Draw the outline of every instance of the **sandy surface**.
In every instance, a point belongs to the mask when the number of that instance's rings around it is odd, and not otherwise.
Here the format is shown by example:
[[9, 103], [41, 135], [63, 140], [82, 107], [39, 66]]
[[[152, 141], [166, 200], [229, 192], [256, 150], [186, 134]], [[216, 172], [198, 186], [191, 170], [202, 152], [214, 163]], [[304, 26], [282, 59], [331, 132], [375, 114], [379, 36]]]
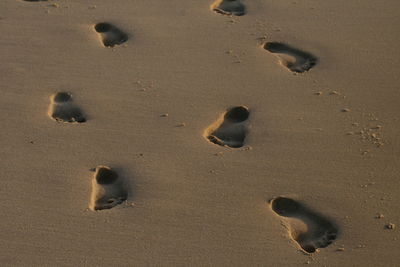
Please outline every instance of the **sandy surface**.
[[[2, 266], [294, 266], [308, 263], [317, 266], [398, 266], [400, 214], [399, 173], [400, 163], [399, 47], [400, 1], [337, 1], [241, 0], [246, 7], [245, 16], [227, 16], [210, 11], [212, 1], [98, 0], [67, 0], [40, 2], [1, 0], [0, 5], [0, 123], [1, 210], [0, 231], [0, 261]], [[306, 231], [303, 218], [288, 218], [273, 211], [267, 201], [280, 195], [291, 198], [335, 226], [339, 234], [330, 246], [307, 255], [291, 237], [290, 230]], [[107, 210], [93, 211], [88, 209], [92, 190], [93, 168], [100, 165], [110, 166], [129, 185], [128, 201]], [[202, 135], [228, 108], [242, 105], [250, 109], [244, 146], [240, 148], [223, 147], [210, 142]], [[266, 42], [282, 42], [317, 56], [318, 62], [310, 71], [295, 75], [279, 63], [279, 58], [261, 47]], [[84, 123], [58, 123], [48, 115], [51, 95], [61, 91], [70, 92], [88, 120]], [[105, 48], [93, 26], [101, 21], [111, 23], [130, 37], [126, 42], [113, 48]], [[392, 229], [384, 228], [389, 222], [399, 227]]]

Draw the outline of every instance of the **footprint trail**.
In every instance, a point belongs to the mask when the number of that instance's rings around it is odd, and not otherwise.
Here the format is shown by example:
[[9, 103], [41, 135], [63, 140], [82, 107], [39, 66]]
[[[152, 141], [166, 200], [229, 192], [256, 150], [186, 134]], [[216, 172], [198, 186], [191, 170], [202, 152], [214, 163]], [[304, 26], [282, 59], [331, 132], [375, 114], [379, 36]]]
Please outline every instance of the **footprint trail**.
[[82, 113], [81, 109], [75, 105], [74, 105], [71, 93], [65, 92], [60, 92], [51, 96], [51, 101], [48, 113], [50, 117], [59, 122], [70, 123], [81, 123], [86, 122], [86, 119]]
[[95, 211], [97, 210], [110, 209], [121, 203], [126, 200], [128, 195], [127, 190], [122, 180], [115, 171], [111, 170], [111, 168], [104, 166], [98, 166], [95, 171], [94, 176], [92, 180], [92, 191], [89, 206], [90, 209]]
[[286, 44], [275, 42], [268, 42], [264, 44], [263, 48], [270, 52], [270, 53], [277, 54], [280, 60], [280, 63], [286, 67], [292, 72], [301, 73], [308, 71], [317, 64], [317, 58], [311, 54], [297, 49], [290, 46]]
[[239, 148], [243, 146], [248, 131], [247, 124], [247, 120], [250, 114], [248, 109], [243, 106], [238, 106], [230, 109], [214, 123], [205, 130], [204, 137], [213, 143], [221, 146], [225, 146], [233, 148]]
[[95, 31], [100, 35], [102, 42], [105, 47], [114, 47], [115, 45], [119, 45], [127, 41], [128, 39], [128, 35], [113, 25], [112, 24], [103, 22], [104, 23], [99, 23], [94, 26]]
[[277, 214], [285, 218], [284, 221], [288, 228], [291, 238], [298, 243], [298, 244], [305, 252], [310, 253], [316, 252], [318, 248], [324, 248], [331, 244], [336, 239], [338, 234], [338, 230], [335, 225], [326, 218], [316, 213], [300, 203], [292, 199], [284, 197], [278, 197], [270, 200], [271, 209]]
[[245, 15], [246, 11], [245, 5], [240, 2], [240, 0], [217, 0], [211, 5], [211, 9], [216, 12], [225, 15], [230, 15], [241, 16]]

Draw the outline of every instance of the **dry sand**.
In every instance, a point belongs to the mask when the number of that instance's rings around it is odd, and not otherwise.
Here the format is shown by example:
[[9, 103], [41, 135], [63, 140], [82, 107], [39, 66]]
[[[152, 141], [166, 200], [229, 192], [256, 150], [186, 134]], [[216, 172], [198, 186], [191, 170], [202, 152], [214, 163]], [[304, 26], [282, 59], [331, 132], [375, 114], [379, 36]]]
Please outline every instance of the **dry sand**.
[[[400, 160], [399, 50], [400, 1], [242, 0], [246, 14], [233, 17], [210, 11], [211, 1], [70, 0], [30, 2], [19, 0], [0, 0], [0, 7], [0, 111], [1, 180], [0, 261], [2, 266], [296, 266], [308, 263], [317, 266], [399, 266], [399, 176]], [[91, 170], [102, 165], [110, 167], [129, 185], [128, 201], [109, 209], [96, 211], [88, 210], [94, 174]], [[208, 141], [203, 134], [225, 111], [234, 106], [249, 107], [249, 117], [246, 121], [244, 146], [239, 148], [223, 147]], [[315, 56], [318, 61], [312, 69], [301, 74], [294, 74], [281, 64], [294, 58], [271, 53], [262, 47], [267, 42], [279, 42]], [[85, 123], [64, 123], [53, 120], [50, 113], [57, 110], [49, 98], [57, 92], [69, 92], [73, 97], [73, 105], [85, 115]], [[310, 231], [308, 237], [339, 233], [332, 244], [313, 253], [306, 254], [291, 237], [299, 239], [304, 231]], [[58, 118], [74, 121], [74, 113], [62, 104], [63, 113]], [[102, 22], [112, 24], [115, 29], [102, 33], [109, 26], [101, 25], [99, 34], [93, 26]], [[114, 48], [104, 46], [101, 38], [112, 38], [115, 42], [107, 43]], [[290, 205], [281, 209], [287, 198]]]

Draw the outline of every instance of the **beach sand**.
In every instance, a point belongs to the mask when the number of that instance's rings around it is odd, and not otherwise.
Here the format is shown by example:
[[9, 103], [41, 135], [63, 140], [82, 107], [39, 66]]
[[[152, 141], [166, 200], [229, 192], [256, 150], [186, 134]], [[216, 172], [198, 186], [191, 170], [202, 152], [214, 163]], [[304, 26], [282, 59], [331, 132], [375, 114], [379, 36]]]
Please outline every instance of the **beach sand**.
[[[317, 266], [398, 266], [400, 205], [399, 172], [400, 164], [399, 45], [400, 5], [399, 1], [331, 1], [243, 0], [237, 6], [240, 17], [211, 10], [212, 1], [53, 0], [33, 2], [18, 0], [0, 0], [0, 7], [0, 123], [0, 152], [1, 180], [0, 261], [2, 266], [295, 266], [306, 264]], [[88, 208], [99, 189], [97, 182], [111, 192], [128, 192], [115, 197], [107, 208], [95, 211]], [[111, 168], [119, 177], [111, 175], [110, 181], [96, 181], [94, 169], [99, 166]], [[301, 73], [291, 71], [284, 65], [306, 61], [303, 54], [314, 57], [308, 69]], [[220, 146], [206, 137], [213, 134], [225, 144], [228, 138], [245, 138], [240, 147]], [[249, 118], [224, 116], [232, 107], [246, 107]], [[54, 101], [54, 93], [68, 92], [68, 103]], [[321, 243], [321, 237], [327, 246], [307, 253], [309, 243]], [[306, 246], [298, 242], [305, 233]], [[114, 187], [117, 177], [124, 183]]]

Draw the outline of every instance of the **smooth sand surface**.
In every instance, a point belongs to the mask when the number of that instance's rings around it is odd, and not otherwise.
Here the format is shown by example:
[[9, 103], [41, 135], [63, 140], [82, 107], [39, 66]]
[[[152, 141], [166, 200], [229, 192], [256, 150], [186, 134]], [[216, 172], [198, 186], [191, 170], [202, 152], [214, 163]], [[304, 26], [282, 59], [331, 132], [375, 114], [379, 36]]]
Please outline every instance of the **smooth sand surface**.
[[[0, 147], [1, 180], [0, 261], [2, 266], [297, 266], [308, 263], [315, 266], [399, 266], [400, 191], [399, 186], [400, 161], [399, 48], [400, 2], [395, 0], [379, 1], [347, 1], [240, 0], [246, 7], [246, 15], [232, 17], [212, 11], [208, 0], [167, 1], [131, 0], [67, 0], [30, 2], [19, 0], [0, 0]], [[295, 220], [297, 231], [307, 231], [302, 219], [305, 215], [288, 218], [270, 208], [269, 200], [281, 196], [291, 198], [338, 228], [338, 235], [332, 244], [308, 256], [290, 235]], [[112, 168], [129, 186], [128, 201], [107, 210], [93, 211], [88, 209], [94, 168], [103, 165]], [[248, 129], [244, 147], [230, 148], [211, 143], [202, 135], [229, 107], [244, 106], [249, 108]], [[279, 63], [288, 56], [271, 53], [262, 47], [267, 42], [284, 43], [317, 57], [318, 63], [303, 74], [295, 74]], [[68, 92], [85, 115], [85, 123], [59, 123], [48, 116], [51, 96], [58, 92]], [[98, 23], [110, 23], [129, 37], [125, 42], [121, 37], [113, 48], [104, 47], [100, 34], [93, 27]], [[384, 228], [389, 223], [395, 224], [394, 230]], [[113, 31], [106, 38], [118, 38]]]

